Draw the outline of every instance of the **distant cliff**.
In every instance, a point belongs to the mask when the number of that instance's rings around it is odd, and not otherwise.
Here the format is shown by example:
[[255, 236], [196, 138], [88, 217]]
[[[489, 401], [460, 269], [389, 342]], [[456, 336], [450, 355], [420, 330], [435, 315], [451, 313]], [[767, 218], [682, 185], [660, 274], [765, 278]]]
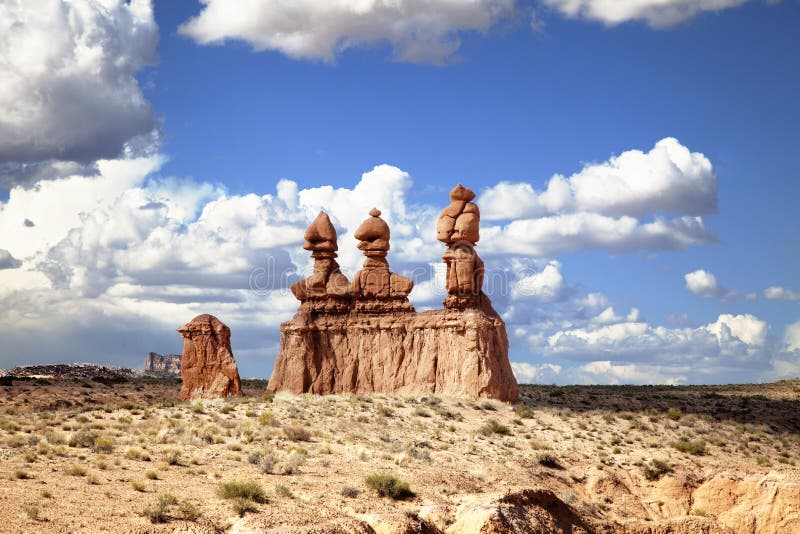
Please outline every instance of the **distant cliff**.
[[181, 364], [182, 356], [179, 354], [169, 354], [163, 355], [149, 351], [145, 365], [145, 373], [163, 375], [173, 375], [180, 376], [181, 372]]

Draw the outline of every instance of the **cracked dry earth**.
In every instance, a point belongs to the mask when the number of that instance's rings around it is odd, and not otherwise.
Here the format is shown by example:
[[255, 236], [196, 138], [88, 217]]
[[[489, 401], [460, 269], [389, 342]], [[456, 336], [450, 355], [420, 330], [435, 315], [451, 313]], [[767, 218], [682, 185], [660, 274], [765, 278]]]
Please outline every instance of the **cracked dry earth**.
[[301, 532], [412, 533], [597, 532], [654, 533], [800, 533], [800, 380], [758, 385], [674, 387], [522, 386], [519, 405], [431, 396], [265, 395], [265, 381], [243, 380], [244, 396], [226, 401], [184, 403], [177, 401], [178, 380], [142, 378], [118, 383], [45, 379], [6, 380], [0, 387], [0, 530], [6, 532]]

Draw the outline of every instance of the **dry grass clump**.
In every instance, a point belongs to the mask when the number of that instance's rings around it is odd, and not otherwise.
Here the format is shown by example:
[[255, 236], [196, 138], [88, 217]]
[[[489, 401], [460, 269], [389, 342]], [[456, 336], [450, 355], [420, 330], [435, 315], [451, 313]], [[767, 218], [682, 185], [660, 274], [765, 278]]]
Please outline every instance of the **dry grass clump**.
[[87, 470], [85, 467], [76, 464], [69, 467], [68, 471], [67, 471], [69, 475], [74, 476], [84, 476], [87, 474]]
[[267, 499], [266, 494], [263, 488], [258, 482], [252, 481], [230, 481], [220, 485], [217, 492], [220, 497], [226, 499], [234, 499], [241, 498], [260, 503], [266, 503]]
[[695, 440], [691, 440], [685, 437], [683, 437], [678, 440], [670, 443], [670, 446], [681, 452], [696, 455], [703, 455], [706, 451], [706, 441], [702, 439]]
[[91, 448], [95, 445], [95, 440], [99, 437], [98, 433], [92, 430], [84, 428], [72, 434], [68, 440], [68, 444], [70, 447]]
[[301, 426], [297, 425], [285, 425], [282, 429], [284, 435], [289, 439], [293, 441], [310, 441], [311, 435], [309, 431], [305, 428]]
[[34, 505], [25, 505], [23, 508], [27, 518], [33, 521], [40, 521], [40, 511], [38, 507]]
[[493, 434], [510, 435], [511, 431], [508, 426], [502, 424], [496, 419], [492, 418], [487, 421], [484, 425], [480, 427], [479, 432], [485, 436], [489, 436]]
[[530, 407], [523, 403], [517, 403], [514, 407], [514, 411], [517, 416], [522, 419], [532, 419], [534, 416], [534, 411]]
[[248, 512], [255, 512], [259, 510], [255, 503], [264, 503], [268, 502], [266, 494], [262, 486], [258, 483], [254, 481], [232, 481], [221, 484], [217, 492], [219, 497], [232, 501], [232, 509], [237, 515], [242, 516]]
[[168, 509], [173, 505], [177, 504], [178, 500], [175, 496], [169, 493], [158, 495], [158, 498], [155, 504], [152, 508], [145, 508], [142, 514], [149, 518], [152, 523], [165, 523], [169, 520]]

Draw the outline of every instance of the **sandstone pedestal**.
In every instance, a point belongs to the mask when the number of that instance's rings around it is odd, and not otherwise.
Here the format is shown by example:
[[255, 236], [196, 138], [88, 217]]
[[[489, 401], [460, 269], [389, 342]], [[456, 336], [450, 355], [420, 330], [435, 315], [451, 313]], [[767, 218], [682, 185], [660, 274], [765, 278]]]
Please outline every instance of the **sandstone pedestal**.
[[181, 400], [224, 398], [241, 394], [241, 385], [237, 367], [230, 345], [230, 329], [215, 317], [204, 313], [177, 330], [184, 337], [184, 346], [181, 364], [182, 388], [180, 394]]
[[492, 312], [479, 309], [457, 310], [444, 309], [419, 313], [314, 315], [297, 316], [292, 320], [281, 325], [281, 349], [267, 390], [328, 394], [348, 392], [369, 393], [433, 394], [449, 396], [487, 397], [513, 403], [518, 397], [518, 387], [507, 358], [508, 340], [503, 321]]

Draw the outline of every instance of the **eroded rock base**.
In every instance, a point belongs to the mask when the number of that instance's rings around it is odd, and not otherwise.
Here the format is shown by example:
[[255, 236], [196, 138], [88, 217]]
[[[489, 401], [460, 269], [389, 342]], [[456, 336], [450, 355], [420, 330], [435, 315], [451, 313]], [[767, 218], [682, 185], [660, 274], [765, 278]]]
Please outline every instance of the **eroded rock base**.
[[491, 307], [460, 310], [445, 309], [418, 313], [369, 314], [362, 311], [343, 314], [317, 314], [300, 311], [291, 321], [281, 324], [281, 349], [267, 390], [331, 394], [347, 392], [368, 393], [436, 394], [446, 396], [487, 397], [514, 403], [518, 397], [518, 387], [508, 360], [508, 340], [504, 324]]

